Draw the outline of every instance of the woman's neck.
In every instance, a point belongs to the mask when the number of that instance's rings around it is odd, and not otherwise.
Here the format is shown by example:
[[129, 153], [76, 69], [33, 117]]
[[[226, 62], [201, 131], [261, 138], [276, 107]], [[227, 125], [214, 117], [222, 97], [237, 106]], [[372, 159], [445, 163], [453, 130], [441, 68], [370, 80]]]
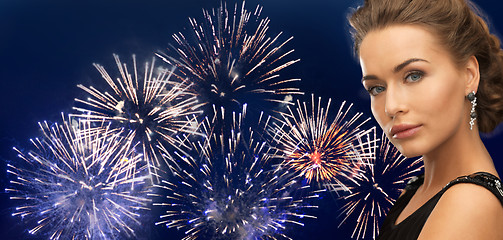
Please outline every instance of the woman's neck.
[[483, 171], [498, 175], [491, 158], [479, 136], [478, 131], [475, 127], [473, 131], [461, 131], [429, 153], [423, 156], [425, 174], [424, 183], [421, 190], [427, 192], [434, 193], [439, 191], [448, 183], [459, 176], [468, 175], [476, 172]]

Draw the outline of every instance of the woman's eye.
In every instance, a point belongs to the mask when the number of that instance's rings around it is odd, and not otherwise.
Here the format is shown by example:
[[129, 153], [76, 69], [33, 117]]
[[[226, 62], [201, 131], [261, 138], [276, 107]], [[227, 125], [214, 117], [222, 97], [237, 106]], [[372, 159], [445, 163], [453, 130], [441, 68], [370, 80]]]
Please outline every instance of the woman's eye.
[[385, 89], [385, 87], [381, 86], [373, 86], [375, 87], [370, 87], [366, 90], [368, 91], [370, 95], [375, 96], [384, 91]]
[[423, 76], [424, 74], [421, 72], [413, 72], [409, 74], [406, 77], [406, 81], [411, 82], [416, 82], [420, 80]]

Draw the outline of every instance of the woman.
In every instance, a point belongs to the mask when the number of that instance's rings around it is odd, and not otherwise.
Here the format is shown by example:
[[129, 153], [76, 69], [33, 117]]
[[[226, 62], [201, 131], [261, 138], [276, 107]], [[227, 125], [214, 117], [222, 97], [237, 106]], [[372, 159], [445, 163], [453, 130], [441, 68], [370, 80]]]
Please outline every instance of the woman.
[[364, 4], [354, 12], [350, 19], [356, 51], [359, 58], [363, 75], [362, 82], [370, 94], [372, 113], [391, 142], [407, 157], [423, 156], [425, 170], [424, 175], [411, 182], [390, 211], [381, 228], [379, 239], [503, 239], [503, 189], [492, 160], [480, 138], [479, 131], [490, 132], [503, 120], [503, 54], [497, 37], [489, 33], [487, 26], [470, 2], [463, 0], [366, 0]]

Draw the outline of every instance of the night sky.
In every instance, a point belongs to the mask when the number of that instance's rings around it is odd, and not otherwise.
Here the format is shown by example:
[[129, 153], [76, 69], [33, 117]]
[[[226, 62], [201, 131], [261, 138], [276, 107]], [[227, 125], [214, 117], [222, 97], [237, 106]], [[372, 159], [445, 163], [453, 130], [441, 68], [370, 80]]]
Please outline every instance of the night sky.
[[[173, 43], [172, 34], [189, 29], [188, 17], [202, 18], [201, 9], [217, 8], [221, 0], [150, 0], [146, 1], [120, 0], [91, 1], [33, 0], [22, 1], [2, 0], [0, 4], [0, 172], [0, 239], [25, 239], [28, 235], [27, 231], [17, 218], [11, 216], [15, 205], [8, 200], [9, 196], [3, 192], [9, 181], [6, 175], [6, 164], [19, 161], [11, 147], [30, 148], [29, 139], [39, 136], [38, 121], [59, 121], [61, 112], [69, 113], [74, 105], [74, 98], [87, 96], [83, 91], [77, 88], [77, 84], [91, 85], [102, 84], [102, 79], [91, 63], [103, 64], [108, 69], [115, 71], [115, 65], [112, 54], [116, 53], [129, 63], [131, 54], [136, 54], [139, 62], [150, 61], [156, 52], [163, 52]], [[331, 98], [337, 104], [345, 100], [354, 103], [354, 110], [363, 112], [365, 118], [371, 117], [368, 95], [360, 84], [361, 74], [359, 65], [352, 53], [352, 44], [348, 32], [347, 15], [363, 1], [335, 0], [330, 1], [320, 0], [303, 1], [297, 0], [272, 0], [264, 1], [250, 0], [245, 3], [249, 10], [255, 9], [257, 3], [263, 6], [262, 16], [271, 18], [269, 34], [274, 35], [280, 32], [294, 38], [285, 48], [295, 49], [293, 56], [302, 60], [288, 69], [288, 74], [302, 79], [301, 86], [307, 97], [312, 93], [326, 99]], [[341, 204], [328, 195], [318, 202], [320, 210], [314, 213], [319, 219], [305, 221], [306, 227], [294, 227], [290, 235], [295, 239], [349, 239], [354, 228], [350, 222], [337, 229], [340, 220], [336, 217]], [[503, 5], [492, 0], [477, 0], [476, 2], [489, 16], [492, 30], [500, 36], [503, 31]], [[503, 175], [503, 134], [501, 125], [497, 134], [484, 135], [483, 139], [495, 163], [499, 173]], [[174, 230], [168, 230], [161, 226], [148, 226], [146, 239], [179, 239], [181, 235]], [[234, 5], [235, 0], [227, 2]]]

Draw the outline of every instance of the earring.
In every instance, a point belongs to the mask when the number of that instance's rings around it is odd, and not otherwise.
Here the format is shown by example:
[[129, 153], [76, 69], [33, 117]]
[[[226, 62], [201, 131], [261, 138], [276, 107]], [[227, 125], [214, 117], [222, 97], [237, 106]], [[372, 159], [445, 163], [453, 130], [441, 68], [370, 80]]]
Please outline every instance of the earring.
[[470, 126], [470, 130], [472, 130], [475, 123], [476, 117], [477, 119], [477, 114], [475, 110], [475, 108], [477, 105], [477, 98], [474, 91], [472, 91], [467, 95], [467, 99], [471, 102], [472, 105], [470, 113], [470, 123], [469, 121]]

